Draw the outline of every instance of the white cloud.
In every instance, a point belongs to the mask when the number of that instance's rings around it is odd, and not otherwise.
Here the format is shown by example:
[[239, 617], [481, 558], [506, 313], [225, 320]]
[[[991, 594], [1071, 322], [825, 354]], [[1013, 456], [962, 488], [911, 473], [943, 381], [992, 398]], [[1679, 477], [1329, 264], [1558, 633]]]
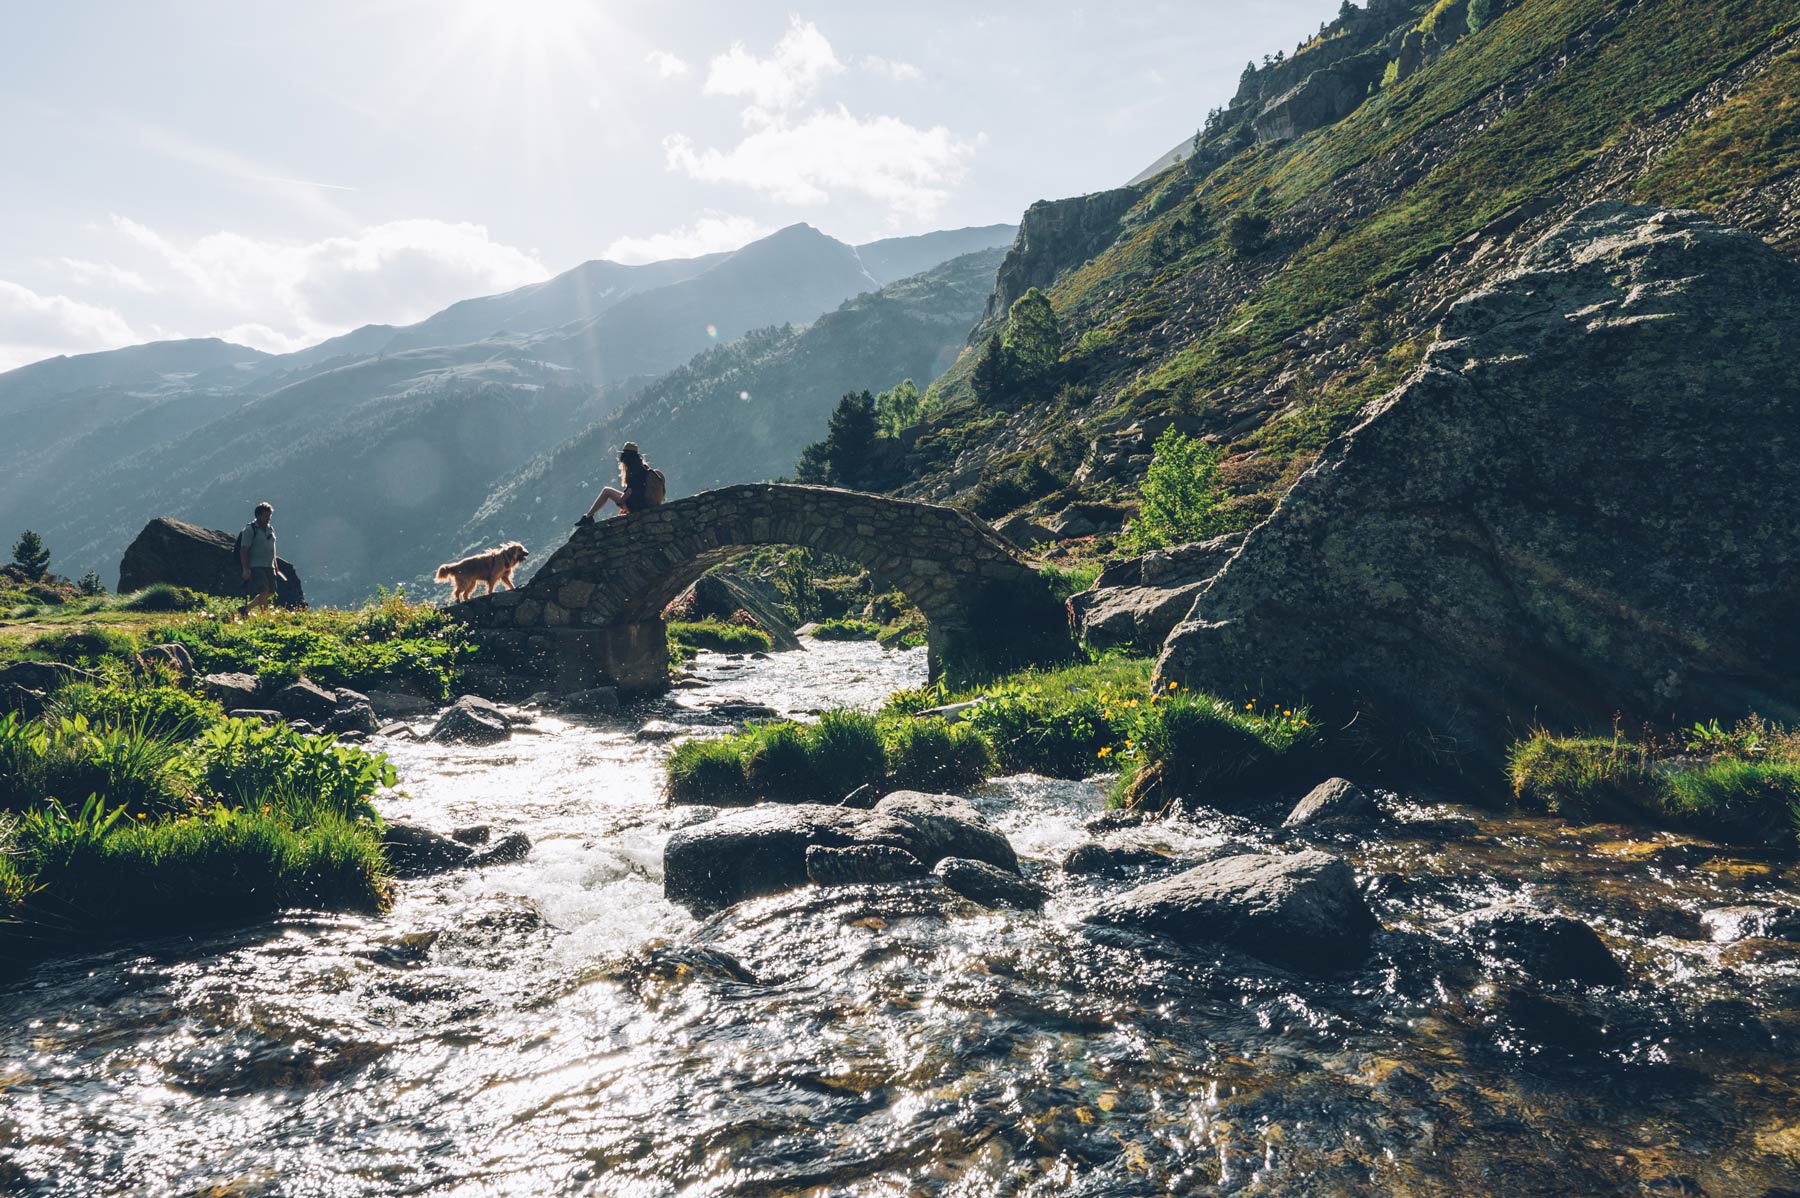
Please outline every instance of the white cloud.
[[660, 77], [665, 79], [685, 76], [691, 69], [690, 64], [673, 53], [661, 50], [652, 50], [646, 56], [646, 62], [653, 66]]
[[139, 340], [124, 316], [115, 310], [86, 303], [61, 295], [43, 295], [21, 285], [0, 279], [0, 369], [61, 353], [82, 353], [119, 347]]
[[296, 348], [365, 323], [410, 323], [462, 298], [506, 290], [545, 278], [549, 273], [534, 254], [492, 240], [484, 226], [427, 219], [398, 220], [371, 226], [353, 235], [290, 243], [222, 231], [180, 244], [129, 218], [114, 215], [113, 227], [185, 281], [185, 289], [205, 310], [220, 315], [229, 331], [218, 334], [263, 348]]
[[927, 219], [934, 214], [966, 172], [966, 164], [980, 143], [961, 140], [942, 125], [923, 130], [892, 116], [856, 117], [841, 105], [834, 110], [820, 110], [800, 120], [776, 119], [750, 132], [731, 150], [696, 149], [691, 139], [679, 134], [664, 139], [667, 165], [701, 181], [739, 183], [789, 204], [822, 204], [830, 199], [831, 189], [860, 192], [906, 214]]
[[809, 100], [825, 77], [845, 69], [827, 40], [813, 23], [790, 17], [790, 27], [769, 58], [760, 58], [746, 50], [741, 43], [734, 43], [729, 51], [712, 59], [703, 89], [705, 94], [747, 97], [756, 110], [777, 111], [789, 109]]
[[58, 268], [76, 283], [91, 287], [96, 286], [142, 293], [151, 293], [154, 289], [138, 272], [122, 268], [111, 262], [100, 263], [66, 257], [55, 259]]
[[643, 237], [620, 237], [603, 250], [602, 257], [625, 264], [635, 264], [674, 258], [686, 258], [719, 251], [736, 249], [773, 231], [771, 227], [762, 224], [748, 217], [709, 212], [690, 225]]
[[913, 82], [922, 80], [924, 76], [923, 71], [917, 66], [909, 62], [887, 59], [877, 55], [865, 55], [859, 61], [859, 65], [868, 72], [898, 81]]

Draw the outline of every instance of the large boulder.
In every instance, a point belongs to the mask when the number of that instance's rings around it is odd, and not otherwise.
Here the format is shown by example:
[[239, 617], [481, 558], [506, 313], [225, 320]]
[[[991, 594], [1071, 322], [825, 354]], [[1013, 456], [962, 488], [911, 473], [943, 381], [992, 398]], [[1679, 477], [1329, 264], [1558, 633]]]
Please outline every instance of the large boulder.
[[1198, 593], [1243, 543], [1244, 533], [1235, 533], [1196, 543], [1176, 546], [1109, 565], [1090, 588], [1068, 599], [1071, 622], [1079, 639], [1096, 648], [1128, 647], [1147, 654], [1157, 650], [1180, 620], [1188, 614]]
[[947, 857], [937, 863], [933, 873], [943, 884], [963, 897], [989, 908], [1009, 907], [1025, 910], [1037, 910], [1042, 908], [1047, 898], [1047, 891], [1038, 883], [985, 862], [959, 857]]
[[1224, 944], [1261, 958], [1305, 969], [1328, 969], [1361, 959], [1377, 923], [1357, 887], [1353, 871], [1343, 859], [1322, 852], [1308, 851], [1286, 855], [1246, 854], [1223, 858], [1167, 879], [1143, 885], [1104, 901], [1085, 918], [1088, 922], [1141, 929], [1191, 945]]
[[500, 742], [510, 738], [512, 722], [509, 716], [492, 702], [473, 695], [463, 695], [442, 712], [426, 738], [434, 742], [473, 745], [486, 745]]
[[[246, 592], [236, 547], [236, 533], [207, 529], [173, 518], [158, 518], [149, 522], [128, 547], [121, 561], [118, 590], [121, 595], [162, 582], [218, 596], [242, 598]], [[299, 575], [290, 560], [277, 558], [277, 568], [286, 578], [277, 583], [277, 602], [283, 606], [303, 607], [305, 603]]]
[[1346, 778], [1334, 777], [1319, 784], [1298, 802], [1283, 821], [1283, 826], [1290, 828], [1349, 828], [1365, 826], [1380, 821], [1382, 814], [1381, 809], [1367, 793]]
[[664, 848], [665, 897], [702, 916], [741, 901], [802, 886], [808, 882], [808, 850], [813, 847], [840, 848], [875, 846], [907, 852], [927, 869], [948, 856], [975, 858], [1009, 871], [1017, 870], [1016, 856], [1010, 846], [967, 805], [946, 796], [905, 794], [897, 804], [885, 799], [870, 810], [811, 804], [762, 805], [723, 813], [713, 820], [675, 831]]
[[291, 720], [303, 720], [316, 726], [325, 726], [340, 708], [335, 692], [321, 687], [306, 678], [302, 678], [266, 697], [267, 705]]
[[1331, 445], [1202, 593], [1164, 647], [1156, 677], [1210, 692], [1304, 697], [1318, 714], [1463, 751], [1471, 764], [1494, 766], [1517, 727], [1608, 726], [1615, 717], [1729, 718], [1752, 709], [1791, 720], [1800, 714], [1800, 634], [1792, 617], [1800, 592], [1800, 416], [1800, 268], [1755, 238], [1695, 215], [1606, 202], [1591, 206], [1533, 246], [1518, 269], [1452, 306], [1422, 366]]
[[1444, 922], [1444, 929], [1465, 940], [1482, 955], [1516, 965], [1538, 983], [1574, 982], [1606, 985], [1617, 984], [1625, 978], [1621, 964], [1593, 929], [1572, 917], [1520, 904], [1502, 903], [1470, 911]]

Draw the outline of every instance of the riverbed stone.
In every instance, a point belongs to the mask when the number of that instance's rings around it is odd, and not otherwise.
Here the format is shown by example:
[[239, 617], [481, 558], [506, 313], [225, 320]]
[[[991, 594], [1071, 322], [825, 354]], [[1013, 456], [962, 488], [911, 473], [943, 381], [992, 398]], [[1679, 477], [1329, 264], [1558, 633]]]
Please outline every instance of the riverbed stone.
[[227, 716], [232, 719], [253, 720], [268, 724], [278, 724], [283, 722], [284, 718], [281, 712], [272, 709], [252, 708], [235, 708], [227, 711]]
[[1047, 898], [1046, 889], [1036, 882], [983, 861], [960, 857], [947, 857], [937, 863], [932, 873], [947, 887], [966, 898], [985, 907], [1010, 907], [1023, 910], [1040, 910]]
[[1470, 911], [1444, 922], [1444, 928], [1485, 956], [1511, 962], [1539, 983], [1572, 982], [1603, 985], [1619, 984], [1624, 978], [1623, 967], [1591, 926], [1569, 916], [1520, 903], [1502, 903]]
[[191, 654], [187, 647], [178, 643], [171, 642], [148, 647], [140, 656], [147, 661], [160, 661], [166, 664], [179, 675], [185, 678], [193, 675], [194, 665]]
[[426, 714], [436, 710], [437, 704], [421, 696], [386, 690], [371, 690], [366, 696], [380, 717], [385, 720], [401, 719]]
[[326, 725], [338, 710], [338, 703], [335, 693], [325, 689], [305, 678], [300, 679], [267, 697], [267, 705], [281, 712], [290, 719], [304, 720], [316, 726]]
[[1010, 872], [1018, 867], [1012, 847], [960, 800], [940, 801], [949, 797], [904, 795], [903, 801], [864, 810], [815, 804], [766, 804], [728, 811], [707, 822], [677, 830], [666, 843], [664, 855], [664, 895], [699, 916], [744, 900], [783, 891], [807, 884], [807, 850], [814, 845], [834, 848], [874, 844], [907, 852], [928, 868], [948, 855], [981, 859]]
[[1290, 828], [1334, 828], [1365, 827], [1380, 820], [1383, 813], [1366, 792], [1347, 779], [1335, 776], [1313, 788], [1291, 811], [1283, 821], [1283, 826]]
[[434, 742], [478, 745], [493, 744], [507, 739], [511, 736], [510, 721], [493, 703], [474, 696], [464, 695], [443, 711], [426, 738]]
[[1261, 958], [1307, 970], [1323, 970], [1352, 963], [1366, 954], [1370, 934], [1379, 926], [1358, 889], [1353, 871], [1345, 860], [1323, 852], [1307, 851], [1283, 855], [1249, 853], [1226, 857], [1105, 900], [1085, 917], [1088, 922], [1144, 930], [1190, 945], [1224, 944]]
[[887, 883], [918, 879], [926, 875], [925, 866], [911, 852], [889, 846], [868, 844], [836, 847], [814, 844], [806, 848], [805, 863], [808, 880], [815, 885], [827, 886]]
[[475, 849], [422, 826], [399, 821], [388, 821], [383, 829], [382, 849], [394, 874], [401, 878], [416, 878], [459, 867], [469, 862], [474, 855]]

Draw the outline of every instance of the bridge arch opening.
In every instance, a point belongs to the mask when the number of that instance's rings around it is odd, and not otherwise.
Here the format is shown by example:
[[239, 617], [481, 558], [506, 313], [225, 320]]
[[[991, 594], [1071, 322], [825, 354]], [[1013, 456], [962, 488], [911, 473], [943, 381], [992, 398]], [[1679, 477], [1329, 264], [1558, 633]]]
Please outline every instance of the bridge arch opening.
[[1067, 656], [1071, 646], [1065, 615], [1033, 568], [987, 525], [950, 507], [830, 488], [781, 484], [750, 484], [707, 491], [639, 514], [580, 527], [523, 588], [466, 602], [455, 608], [484, 647], [484, 666], [562, 691], [609, 684], [634, 693], [667, 689], [667, 647], [662, 611], [705, 572], [741, 554], [766, 546], [797, 546], [855, 561], [920, 608], [927, 622], [932, 677], [982, 672]]

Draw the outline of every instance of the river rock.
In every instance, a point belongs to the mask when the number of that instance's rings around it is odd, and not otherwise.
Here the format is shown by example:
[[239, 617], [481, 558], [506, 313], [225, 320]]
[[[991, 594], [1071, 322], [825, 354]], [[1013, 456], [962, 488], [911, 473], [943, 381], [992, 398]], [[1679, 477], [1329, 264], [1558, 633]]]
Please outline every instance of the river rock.
[[1367, 826], [1381, 820], [1382, 812], [1372, 799], [1358, 786], [1344, 778], [1334, 777], [1313, 788], [1292, 810], [1283, 821], [1283, 826], [1290, 828], [1334, 828]]
[[1781, 905], [1753, 905], [1722, 906], [1701, 913], [1700, 922], [1710, 939], [1716, 942], [1732, 942], [1748, 939], [1770, 939], [1800, 942], [1800, 907]]
[[334, 692], [324, 689], [306, 678], [302, 678], [267, 697], [267, 705], [280, 711], [290, 719], [304, 720], [317, 726], [325, 726], [338, 711], [338, 701]]
[[480, 745], [491, 744], [506, 740], [511, 736], [510, 719], [490, 701], [474, 696], [464, 695], [442, 712], [426, 738], [432, 742]]
[[950, 889], [978, 904], [989, 907], [1011, 907], [1023, 910], [1041, 910], [1048, 893], [1038, 883], [985, 862], [961, 857], [947, 857], [937, 863], [932, 873]]
[[1112, 845], [1091, 841], [1077, 845], [1062, 858], [1059, 868], [1067, 875], [1099, 875], [1111, 877], [1124, 877], [1138, 875], [1148, 870], [1163, 870], [1174, 864], [1168, 855], [1149, 848], [1125, 845]]
[[910, 852], [889, 846], [869, 844], [834, 847], [815, 844], [806, 848], [805, 863], [807, 879], [815, 885], [827, 886], [888, 883], [922, 878], [927, 874], [923, 863]]
[[1496, 769], [1516, 729], [1540, 722], [1556, 727], [1610, 727], [1615, 713], [1670, 721], [1800, 710], [1800, 637], [1770, 634], [1791, 625], [1800, 576], [1800, 470], [1794, 467], [1800, 415], [1800, 267], [1752, 235], [1697, 216], [1607, 201], [1591, 205], [1538, 241], [1512, 273], [1454, 303], [1421, 367], [1330, 445], [1210, 584], [1164, 646], [1155, 677], [1234, 696], [1253, 678], [1264, 694], [1305, 696], [1317, 714], [1462, 746], [1471, 765]]
[[201, 691], [208, 697], [217, 701], [226, 709], [254, 707], [260, 701], [260, 689], [256, 675], [240, 672], [224, 672], [205, 675], [200, 682]]
[[1357, 887], [1354, 874], [1345, 860], [1322, 852], [1307, 851], [1285, 855], [1245, 854], [1227, 857], [1107, 899], [1085, 918], [1089, 922], [1142, 929], [1191, 945], [1226, 944], [1254, 956], [1305, 969], [1326, 969], [1358, 961], [1366, 952], [1370, 935], [1378, 926]]
[[382, 726], [372, 706], [366, 702], [340, 705], [323, 724], [323, 731], [335, 734], [354, 733], [364, 735], [378, 734]]
[[1244, 533], [1234, 533], [1205, 541], [1168, 548], [1108, 565], [1090, 588], [1071, 597], [1067, 603], [1077, 637], [1095, 648], [1128, 647], [1143, 653], [1155, 653], [1178, 622], [1188, 614], [1198, 593], [1243, 543]]
[[272, 709], [252, 708], [235, 708], [227, 711], [228, 717], [233, 719], [250, 720], [255, 720], [265, 724], [278, 724], [284, 722], [284, 717], [281, 712]]
[[1515, 963], [1536, 981], [1548, 983], [1571, 982], [1605, 985], [1617, 984], [1625, 978], [1621, 965], [1597, 934], [1587, 925], [1571, 917], [1510, 902], [1478, 909], [1445, 921], [1444, 926], [1484, 955]]
[[586, 689], [559, 696], [554, 705], [563, 710], [582, 714], [610, 716], [617, 715], [621, 707], [618, 690], [614, 687], [606, 686]]
[[507, 834], [481, 848], [476, 849], [468, 864], [476, 868], [519, 861], [527, 856], [532, 846], [529, 837], [524, 833], [515, 831]]
[[474, 857], [475, 849], [424, 827], [402, 822], [388, 821], [383, 831], [382, 849], [394, 874], [402, 878], [416, 878], [459, 867], [468, 863]]
[[[120, 564], [118, 593], [125, 594], [159, 583], [167, 583], [214, 595], [243, 599], [246, 587], [236, 547], [237, 533], [207, 529], [171, 517], [151, 520], [127, 548]], [[306, 606], [298, 571], [288, 559], [277, 558], [277, 568], [284, 577], [277, 580], [277, 604], [291, 607]]]
[[1017, 868], [1012, 847], [964, 803], [941, 796], [904, 795], [906, 801], [892, 804], [886, 798], [871, 811], [814, 804], [766, 804], [723, 812], [715, 819], [675, 831], [666, 843], [664, 855], [664, 895], [697, 915], [710, 914], [734, 903], [807, 884], [807, 850], [814, 845], [838, 848], [868, 844], [906, 851], [928, 868], [947, 856], [973, 857], [1010, 871]]

